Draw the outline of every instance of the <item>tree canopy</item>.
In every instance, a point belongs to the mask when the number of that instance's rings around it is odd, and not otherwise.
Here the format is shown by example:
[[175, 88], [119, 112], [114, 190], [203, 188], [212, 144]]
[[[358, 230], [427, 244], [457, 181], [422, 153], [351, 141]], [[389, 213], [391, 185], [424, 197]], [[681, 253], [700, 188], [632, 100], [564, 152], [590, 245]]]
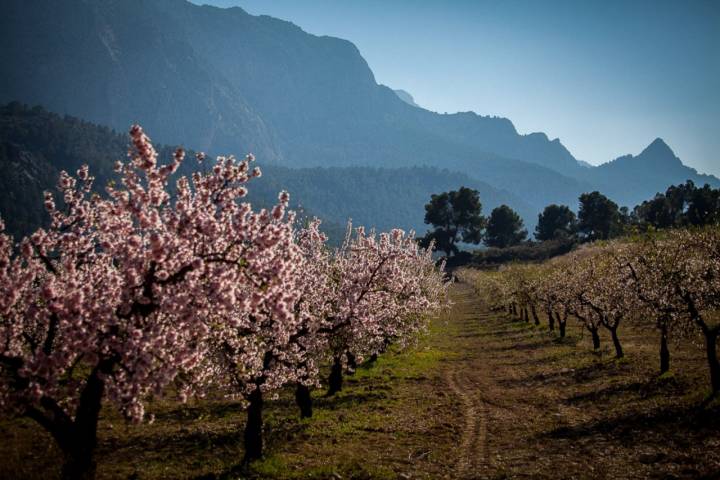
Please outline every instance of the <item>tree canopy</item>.
[[478, 191], [463, 187], [456, 191], [451, 191], [432, 195], [429, 203], [425, 205], [425, 223], [433, 225], [435, 229], [426, 235], [423, 241], [426, 245], [434, 240], [436, 249], [444, 251], [448, 256], [458, 252], [456, 244], [460, 241], [467, 243], [478, 244], [482, 239], [482, 233], [487, 220], [482, 215], [482, 207]]
[[502, 205], [492, 210], [487, 226], [485, 240], [486, 245], [493, 247], [503, 248], [516, 245], [526, 239], [527, 235], [527, 230], [523, 229], [523, 222], [519, 215], [507, 205]]
[[685, 184], [670, 186], [665, 193], [658, 193], [654, 198], [645, 201], [635, 207], [633, 213], [641, 227], [652, 227], [658, 229], [674, 228], [688, 226], [700, 226], [714, 224], [720, 222], [720, 189], [715, 189], [706, 183], [703, 187], [698, 187], [689, 179]]
[[598, 191], [588, 193], [583, 193], [579, 198], [580, 205], [578, 217], [579, 219], [578, 230], [589, 240], [601, 240], [608, 239], [619, 233], [620, 227], [620, 212], [617, 204]]
[[538, 223], [535, 230], [535, 239], [542, 241], [567, 237], [574, 233], [576, 226], [576, 215], [570, 210], [568, 206], [562, 205], [553, 204], [546, 206], [543, 212], [538, 215]]

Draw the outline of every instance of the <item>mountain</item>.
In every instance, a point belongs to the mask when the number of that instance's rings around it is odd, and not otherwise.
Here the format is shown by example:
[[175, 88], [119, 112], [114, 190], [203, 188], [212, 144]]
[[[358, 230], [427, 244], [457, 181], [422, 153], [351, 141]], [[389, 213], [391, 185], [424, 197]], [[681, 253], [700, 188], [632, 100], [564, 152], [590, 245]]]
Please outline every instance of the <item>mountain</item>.
[[[290, 191], [293, 208], [302, 210], [305, 215], [316, 215], [322, 218], [336, 241], [341, 240], [346, 221], [351, 218], [355, 224], [384, 230], [397, 227], [424, 233], [424, 206], [431, 194], [466, 186], [477, 189], [480, 193], [485, 213], [502, 203], [510, 205], [528, 219], [533, 220], [534, 209], [513, 195], [459, 173], [427, 167], [414, 167], [387, 169], [372, 167], [321, 167], [294, 169], [276, 165], [265, 165], [261, 162], [263, 176], [250, 182], [248, 200], [262, 208], [273, 205], [280, 190]], [[26, 235], [49, 220], [43, 209], [43, 191], [54, 191], [60, 170], [74, 172], [83, 164], [89, 164], [91, 173], [96, 177], [95, 187], [99, 190], [114, 178], [113, 164], [126, 157], [129, 141], [129, 136], [67, 115], [62, 117], [39, 107], [30, 108], [17, 103], [0, 106], [0, 214], [7, 224], [8, 231], [16, 235]], [[178, 174], [187, 175], [197, 168], [189, 154]], [[161, 161], [169, 161], [174, 148], [158, 146]]]
[[418, 166], [457, 172], [474, 181], [508, 193], [537, 212], [550, 203], [564, 203], [576, 208], [579, 193], [599, 189], [621, 204], [630, 204], [672, 184], [683, 183], [693, 170], [674, 166], [666, 175], [658, 171], [644, 172], [641, 155], [598, 168], [580, 164], [558, 139], [550, 139], [543, 133], [520, 134], [509, 119], [467, 113], [441, 114], [408, 104], [393, 90], [376, 82], [372, 71], [353, 43], [342, 39], [308, 34], [292, 23], [266, 16], [254, 16], [237, 7], [226, 9], [191, 4], [185, 0], [5, 0], [0, 3], [0, 61], [4, 69], [0, 81], [0, 103], [17, 100], [125, 131], [131, 123], [140, 122], [155, 140], [170, 145], [181, 144], [213, 154], [254, 152], [265, 164], [296, 168], [326, 168], [365, 167], [400, 169]]
[[695, 169], [684, 165], [667, 144], [660, 137], [651, 142], [638, 156], [628, 155], [623, 156], [594, 168], [588, 169], [580, 178], [596, 186], [601, 191], [612, 198], [619, 199], [621, 204], [631, 207], [651, 197], [658, 192], [664, 192], [669, 185], [682, 183], [686, 180], [691, 180], [696, 184], [700, 186], [708, 184], [715, 188], [720, 187], [720, 180], [712, 175], [699, 174]]
[[167, 20], [164, 10], [185, 2], [58, 0], [23, 1], [9, 0], [0, 4], [0, 58], [4, 65], [0, 83], [0, 102], [16, 100], [45, 106], [53, 111], [65, 113], [124, 131], [132, 123], [141, 122], [164, 143], [188, 143], [200, 149], [235, 151], [241, 146], [271, 160], [279, 157], [271, 131], [260, 116], [228, 81], [216, 73], [206, 61]]
[[[60, 171], [65, 170], [73, 174], [82, 164], [87, 164], [95, 179], [95, 186], [100, 189], [115, 177], [114, 162], [126, 159], [129, 143], [127, 135], [121, 135], [109, 128], [97, 125], [69, 116], [61, 116], [48, 112], [40, 106], [30, 108], [16, 102], [0, 107], [0, 214], [5, 222], [8, 231], [16, 235], [27, 234], [50, 220], [43, 209], [43, 191], [55, 191]], [[169, 159], [173, 149], [160, 146], [159, 153]]]
[[482, 202], [483, 214], [488, 215], [492, 209], [502, 204], [508, 204], [519, 213], [533, 229], [537, 219], [535, 209], [511, 193], [498, 189], [460, 173], [428, 167], [383, 168], [371, 167], [322, 167], [298, 169], [269, 165], [263, 169], [262, 185], [257, 186], [263, 196], [286, 189], [303, 209], [331, 222], [342, 224], [349, 218], [356, 224], [387, 230], [398, 227], [408, 230], [412, 229], [423, 235], [429, 226], [424, 224], [424, 206], [430, 199], [431, 194], [457, 189], [464, 186], [478, 190]]
[[457, 170], [483, 181], [496, 178], [526, 201], [546, 203], [574, 197], [588, 187], [566, 174], [552, 182], [556, 188], [545, 188], [545, 182], [535, 182], [531, 196], [523, 186], [532, 182], [526, 165], [530, 163], [546, 168], [539, 179], [578, 168], [576, 161], [558, 140], [550, 141], [542, 134], [519, 135], [510, 120], [467, 113], [442, 115], [406, 104], [392, 90], [376, 83], [371, 70], [354, 45], [338, 38], [312, 36], [291, 23], [265, 16], [252, 16], [239, 8], [223, 9], [207, 6], [197, 6], [183, 0], [34, 0], [5, 0], [0, 8], [0, 59], [7, 74], [0, 77], [0, 102], [19, 100], [123, 130], [132, 122], [140, 122], [156, 139], [169, 144], [182, 143], [214, 153], [242, 153], [252, 150], [265, 161], [293, 167], [369, 165], [383, 167], [431, 166]]
[[406, 91], [401, 89], [396, 89], [392, 91], [394, 91], [398, 97], [406, 103], [412, 106], [416, 107], [421, 108], [417, 103], [416, 104], [412, 95]]

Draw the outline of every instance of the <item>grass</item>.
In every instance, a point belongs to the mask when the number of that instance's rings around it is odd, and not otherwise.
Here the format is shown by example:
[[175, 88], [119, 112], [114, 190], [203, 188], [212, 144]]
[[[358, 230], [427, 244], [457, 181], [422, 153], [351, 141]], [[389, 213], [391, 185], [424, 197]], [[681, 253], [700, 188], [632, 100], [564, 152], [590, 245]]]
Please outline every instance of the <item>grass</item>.
[[[312, 419], [300, 420], [294, 403], [293, 392], [289, 389], [282, 391], [278, 400], [268, 402], [264, 414], [267, 457], [242, 469], [242, 431], [245, 415], [236, 403], [220, 399], [211, 399], [180, 405], [170, 401], [155, 402], [149, 408], [157, 416], [154, 424], [128, 425], [110, 408], [103, 409], [99, 428], [98, 477], [102, 479], [211, 479], [256, 478], [281, 479], [309, 478], [326, 479], [396, 478], [408, 469], [408, 460], [419, 450], [422, 454], [432, 441], [432, 435], [418, 427], [436, 428], [437, 415], [421, 419], [435, 409], [446, 409], [450, 398], [418, 396], [418, 392], [432, 392], [438, 389], [437, 371], [440, 363], [454, 354], [442, 349], [436, 340], [445, 334], [447, 326], [439, 318], [416, 344], [402, 351], [392, 350], [371, 364], [363, 364], [354, 375], [345, 377], [344, 389], [332, 398], [325, 398], [321, 390], [313, 391], [314, 415]], [[58, 478], [61, 456], [49, 436], [27, 419], [0, 419], [0, 435], [7, 440], [0, 445], [0, 479]]]

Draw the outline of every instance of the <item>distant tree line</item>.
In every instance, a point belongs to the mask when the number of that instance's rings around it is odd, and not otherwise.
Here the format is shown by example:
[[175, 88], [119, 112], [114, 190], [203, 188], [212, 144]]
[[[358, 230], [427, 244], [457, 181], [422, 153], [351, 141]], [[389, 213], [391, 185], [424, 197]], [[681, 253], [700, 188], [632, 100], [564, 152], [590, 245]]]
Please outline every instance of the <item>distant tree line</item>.
[[675, 185], [634, 207], [632, 211], [625, 207], [621, 207], [600, 192], [594, 191], [580, 195], [577, 216], [568, 206], [553, 204], [546, 206], [538, 216], [534, 237], [538, 242], [552, 242], [551, 246], [539, 252], [522, 252], [522, 245], [531, 245], [522, 219], [513, 209], [504, 204], [492, 210], [488, 218], [482, 215], [482, 204], [477, 191], [463, 186], [458, 190], [432, 195], [429, 203], [425, 205], [425, 223], [435, 227], [420, 240], [425, 246], [434, 241], [436, 250], [445, 252], [447, 256], [459, 254], [458, 243], [475, 244], [483, 243], [491, 249], [515, 249], [512, 255], [491, 253], [496, 259], [541, 259], [567, 252], [567, 245], [598, 240], [606, 240], [637, 232], [717, 224], [720, 220], [720, 189], [715, 189], [707, 184], [700, 188], [689, 179], [685, 184]]

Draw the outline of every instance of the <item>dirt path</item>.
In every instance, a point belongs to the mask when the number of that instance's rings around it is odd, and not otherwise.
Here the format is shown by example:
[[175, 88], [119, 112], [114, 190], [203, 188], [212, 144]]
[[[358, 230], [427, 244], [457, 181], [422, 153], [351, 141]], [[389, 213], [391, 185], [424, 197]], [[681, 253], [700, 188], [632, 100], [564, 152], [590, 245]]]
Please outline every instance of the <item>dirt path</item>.
[[[680, 376], [659, 380], [655, 374], [655, 344], [646, 332], [623, 331], [630, 353], [629, 359], [619, 362], [613, 360], [607, 339], [601, 352], [597, 355], [586, 345], [587, 341], [573, 325], [566, 340], [561, 341], [544, 326], [538, 327], [486, 310], [470, 286], [458, 282], [450, 291], [454, 304], [447, 316], [442, 341], [450, 356], [442, 365], [441, 375], [457, 411], [454, 459], [450, 478], [669, 478], [720, 478], [719, 454], [706, 455], [711, 445], [720, 445], [716, 408], [699, 412], [687, 392], [695, 390], [702, 396], [702, 379]], [[700, 358], [682, 359], [683, 365], [676, 365], [677, 371], [698, 371]], [[676, 351], [677, 358], [687, 354]]]
[[464, 420], [455, 471], [458, 476], [464, 478], [477, 476], [479, 472], [486, 470], [488, 460], [487, 441], [488, 417], [488, 405], [482, 398], [482, 392], [487, 390], [489, 385], [488, 372], [483, 366], [484, 361], [481, 348], [476, 348], [477, 328], [485, 316], [475, 313], [475, 300], [472, 290], [463, 284], [456, 289], [453, 300], [455, 303], [451, 317], [456, 323], [457, 328], [454, 342], [462, 353], [462, 360], [443, 371], [443, 378], [453, 394], [462, 401], [462, 415]]

